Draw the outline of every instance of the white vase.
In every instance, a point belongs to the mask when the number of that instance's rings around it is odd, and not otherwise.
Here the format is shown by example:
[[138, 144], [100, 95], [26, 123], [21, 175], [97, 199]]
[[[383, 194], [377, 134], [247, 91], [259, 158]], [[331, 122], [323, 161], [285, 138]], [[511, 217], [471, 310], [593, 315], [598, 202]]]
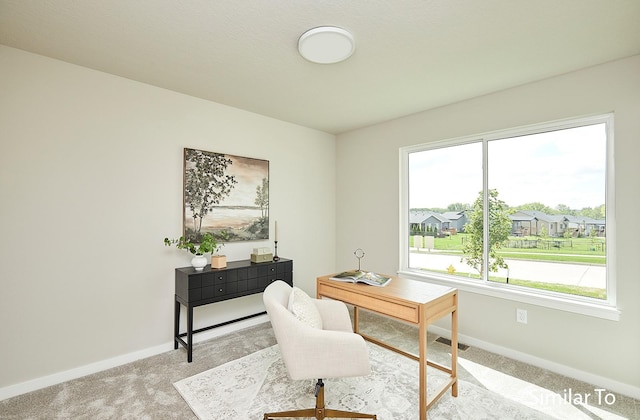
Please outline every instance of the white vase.
[[191, 261], [192, 267], [197, 271], [202, 271], [207, 264], [207, 258], [203, 255], [195, 255]]

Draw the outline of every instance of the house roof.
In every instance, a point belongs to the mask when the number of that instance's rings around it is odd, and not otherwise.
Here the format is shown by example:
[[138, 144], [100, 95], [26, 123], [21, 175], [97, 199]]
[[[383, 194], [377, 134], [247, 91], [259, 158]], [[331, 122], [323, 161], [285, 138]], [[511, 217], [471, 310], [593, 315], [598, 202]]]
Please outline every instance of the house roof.
[[597, 220], [589, 217], [581, 216], [576, 216], [569, 215], [565, 216], [562, 216], [569, 222], [579, 224], [585, 223], [588, 224], [596, 224], [594, 225], [600, 224], [604, 225], [605, 224], [605, 220]]
[[521, 210], [519, 212], [530, 216], [535, 219], [547, 222], [558, 222], [562, 221], [564, 216], [560, 215], [550, 215], [540, 211], [532, 210]]
[[[267, 1], [263, 0], [179, 2], [171, 0], [103, 1], [0, 0], [0, 44], [23, 50], [330, 133], [340, 133], [618, 59], [640, 54], [640, 1], [563, 0], [525, 1], [495, 0], [471, 1], [380, 0], [356, 1]], [[355, 38], [356, 51], [347, 61], [333, 65], [318, 65], [305, 60], [297, 52], [297, 40], [307, 30], [322, 25], [335, 25], [349, 30]]]
[[439, 213], [434, 212], [430, 211], [421, 210], [415, 211], [412, 210], [409, 215], [409, 222], [417, 224], [424, 222], [430, 218], [434, 218], [443, 223], [450, 222], [451, 220]]
[[604, 225], [606, 224], [605, 220], [596, 220], [592, 218], [583, 216], [563, 215], [549, 215], [540, 211], [526, 210], [521, 210], [509, 216], [512, 221], [530, 221], [537, 220], [550, 223], [566, 221], [570, 223], [580, 224], [584, 223], [598, 225]]
[[443, 216], [450, 220], [457, 220], [461, 218], [464, 215], [465, 211], [458, 211], [456, 212], [447, 212], [443, 213]]

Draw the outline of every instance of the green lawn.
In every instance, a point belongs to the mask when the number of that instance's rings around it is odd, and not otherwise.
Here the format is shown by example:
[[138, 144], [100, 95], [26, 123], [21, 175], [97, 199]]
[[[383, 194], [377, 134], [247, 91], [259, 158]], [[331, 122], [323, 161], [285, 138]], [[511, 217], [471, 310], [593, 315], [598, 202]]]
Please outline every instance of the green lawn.
[[[549, 238], [538, 242], [538, 248], [507, 247], [501, 248], [499, 252], [505, 258], [538, 261], [551, 261], [573, 263], [583, 263], [604, 265], [606, 261], [606, 253], [604, 249], [604, 238], [574, 238], [570, 239], [558, 238]], [[457, 254], [462, 252], [463, 242], [468, 237], [461, 233], [443, 238], [434, 238], [434, 249], [448, 253]], [[525, 238], [511, 237], [508, 245], [515, 245], [522, 244], [524, 240], [538, 241], [538, 237], [529, 237]], [[413, 237], [410, 237], [410, 246], [413, 246]], [[554, 246], [554, 240], [558, 241], [558, 247]]]
[[[519, 286], [549, 291], [554, 292], [600, 299], [606, 299], [606, 289], [576, 286], [562, 284], [539, 282], [509, 278], [509, 284]], [[481, 277], [477, 274], [459, 273], [449, 273], [443, 270], [424, 270], [431, 272], [438, 272], [444, 274], [451, 274], [466, 278], [478, 279]], [[506, 283], [506, 279], [498, 277], [490, 276], [489, 281], [500, 283]]]
[[[537, 237], [520, 238], [514, 237], [509, 240], [508, 246], [500, 249], [499, 253], [506, 259], [515, 259], [535, 261], [546, 261], [606, 265], [606, 253], [604, 249], [604, 238], [575, 238], [569, 239], [557, 238], [555, 242], [553, 237], [539, 242]], [[606, 299], [606, 290], [594, 288], [516, 279], [510, 278], [509, 284], [567, 294], [602, 299]], [[467, 234], [457, 234], [443, 238], [434, 238], [434, 249], [443, 254], [458, 255], [462, 257], [463, 243], [467, 239]], [[448, 273], [469, 278], [479, 278], [478, 274], [456, 273]], [[505, 283], [505, 278], [490, 276], [489, 281]], [[534, 248], [521, 247], [525, 244], [538, 246]], [[410, 246], [413, 247], [413, 237], [410, 237]], [[447, 273], [446, 271], [428, 270], [438, 272]]]
[[[567, 285], [561, 284], [548, 283], [531, 281], [514, 279], [509, 279], [509, 284], [538, 289], [567, 294], [602, 299], [606, 299], [606, 289]], [[490, 278], [491, 281], [505, 283], [506, 279], [496, 279]]]

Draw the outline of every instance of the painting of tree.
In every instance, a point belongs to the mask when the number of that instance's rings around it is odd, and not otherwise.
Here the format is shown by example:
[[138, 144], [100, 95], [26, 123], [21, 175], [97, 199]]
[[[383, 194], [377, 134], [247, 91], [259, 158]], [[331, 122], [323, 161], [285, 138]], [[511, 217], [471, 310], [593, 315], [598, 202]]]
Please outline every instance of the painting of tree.
[[197, 242], [204, 233], [211, 233], [217, 236], [225, 236], [228, 241], [237, 241], [267, 239], [269, 235], [268, 210], [269, 161], [186, 148], [184, 148], [184, 185], [183, 228], [185, 237]]

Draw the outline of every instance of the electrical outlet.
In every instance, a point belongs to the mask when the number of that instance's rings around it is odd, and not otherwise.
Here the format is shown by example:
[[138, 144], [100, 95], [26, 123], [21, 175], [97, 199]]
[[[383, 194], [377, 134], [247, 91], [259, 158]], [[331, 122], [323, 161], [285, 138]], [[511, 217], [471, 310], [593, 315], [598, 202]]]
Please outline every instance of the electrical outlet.
[[516, 312], [516, 318], [517, 322], [525, 324], [527, 324], [527, 310], [523, 309], [517, 309]]

